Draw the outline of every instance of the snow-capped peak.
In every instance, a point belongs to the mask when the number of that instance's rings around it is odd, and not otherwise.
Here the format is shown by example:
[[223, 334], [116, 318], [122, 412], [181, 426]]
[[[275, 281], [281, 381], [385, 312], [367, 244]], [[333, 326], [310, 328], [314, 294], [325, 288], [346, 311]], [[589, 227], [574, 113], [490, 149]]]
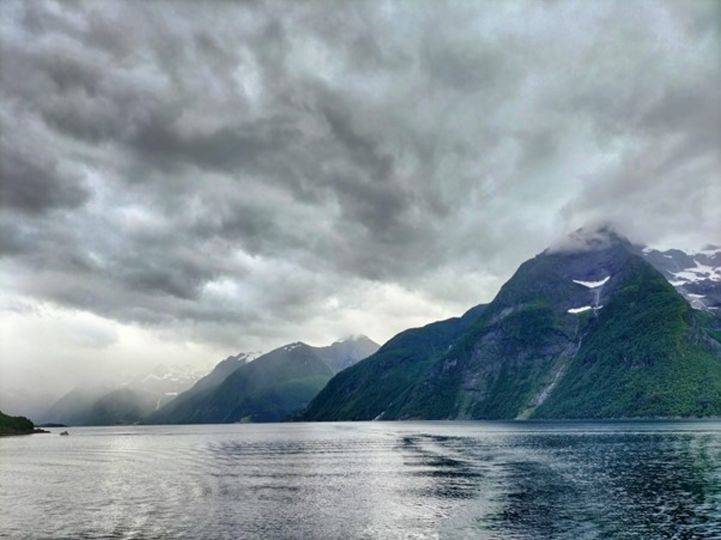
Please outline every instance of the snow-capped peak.
[[712, 281], [721, 281], [721, 266], [715, 268], [707, 264], [703, 264], [695, 258], [693, 260], [695, 267], [689, 267], [677, 272], [670, 272], [676, 279], [676, 281], [691, 282], [702, 281], [708, 279]]
[[664, 251], [645, 248], [641, 252], [645, 259], [664, 275], [669, 282], [684, 296], [692, 307], [696, 309], [715, 311], [721, 306], [721, 247], [714, 245], [707, 245], [700, 251], [686, 251], [675, 249]]

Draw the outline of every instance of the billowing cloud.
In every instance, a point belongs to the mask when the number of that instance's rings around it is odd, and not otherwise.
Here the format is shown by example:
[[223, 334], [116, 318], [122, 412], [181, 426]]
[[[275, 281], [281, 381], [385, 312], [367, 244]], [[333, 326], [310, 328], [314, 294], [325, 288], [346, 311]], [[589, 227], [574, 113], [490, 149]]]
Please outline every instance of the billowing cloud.
[[[96, 343], [99, 351], [122, 346], [123, 330], [81, 331], [82, 313], [146, 333], [158, 352], [157, 340], [201, 343], [206, 353], [264, 349], [297, 339], [322, 342], [344, 334], [364, 332], [381, 341], [404, 327], [460, 312], [474, 304], [490, 300], [517, 265], [569, 231], [588, 223], [612, 222], [638, 242], [686, 247], [719, 241], [721, 192], [721, 14], [717, 2], [464, 2], [232, 3], [5, 2], [0, 9], [0, 289], [6, 303], [49, 306], [68, 319], [83, 348]], [[4, 370], [55, 369], [52, 357], [7, 344], [2, 352]], [[4, 308], [0, 317], [17, 325], [18, 311]], [[72, 352], [72, 340], [62, 343], [65, 357]]]

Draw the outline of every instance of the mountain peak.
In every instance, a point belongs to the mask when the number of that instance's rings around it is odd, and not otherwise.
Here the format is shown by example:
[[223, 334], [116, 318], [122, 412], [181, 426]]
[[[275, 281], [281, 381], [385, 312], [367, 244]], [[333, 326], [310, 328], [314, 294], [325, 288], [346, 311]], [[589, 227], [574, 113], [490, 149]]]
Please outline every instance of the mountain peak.
[[338, 340], [330, 345], [323, 347], [318, 347], [314, 349], [317, 354], [321, 356], [330, 369], [335, 373], [350, 366], [372, 354], [378, 350], [379, 345], [365, 335], [358, 334]]
[[355, 343], [367, 343], [369, 342], [375, 344], [373, 340], [367, 336], [363, 334], [350, 334], [339, 339], [335, 341], [332, 345], [338, 344]]
[[[437, 419], [568, 418], [699, 415], [718, 414], [721, 409], [721, 321], [712, 316], [716, 306], [711, 295], [717, 274], [709, 259], [696, 256], [676, 260], [673, 253], [646, 252], [607, 225], [579, 229], [558, 244], [522, 264], [496, 295], [465, 327], [461, 318], [441, 321], [396, 336], [371, 357], [337, 374], [308, 406], [303, 418], [307, 420]], [[683, 290], [712, 314], [697, 313], [667, 278], [684, 279]], [[669, 264], [665, 276], [651, 264], [650, 255]]]
[[216, 365], [214, 369], [222, 369], [220, 370], [228, 369], [228, 366], [236, 366], [251, 362], [256, 358], [263, 354], [259, 352], [241, 352], [234, 355], [231, 355], [222, 360]]
[[564, 238], [551, 245], [544, 253], [574, 252], [595, 251], [606, 249], [615, 246], [622, 246], [630, 249], [633, 245], [627, 237], [617, 232], [613, 225], [609, 223], [604, 223], [598, 225], [581, 227], [571, 233]]
[[282, 350], [289, 352], [302, 347], [308, 347], [308, 345], [300, 341], [298, 341], [286, 345], [282, 347]]

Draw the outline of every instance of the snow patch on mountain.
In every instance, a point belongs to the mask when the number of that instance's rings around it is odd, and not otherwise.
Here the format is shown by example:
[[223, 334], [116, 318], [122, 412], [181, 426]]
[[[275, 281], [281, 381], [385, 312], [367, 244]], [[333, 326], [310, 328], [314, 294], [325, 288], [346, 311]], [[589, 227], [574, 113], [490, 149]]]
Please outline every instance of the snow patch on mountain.
[[583, 313], [588, 311], [592, 311], [596, 312], [604, 307], [602, 305], [598, 306], [594, 306], [586, 305], [588, 306], [584, 306], [576, 308], [571, 308], [567, 310], [567, 313], [572, 314], [578, 314]]
[[592, 289], [600, 287], [607, 283], [611, 276], [608, 276], [598, 281], [591, 281], [573, 280], [574, 283], [581, 285], [590, 289]]
[[676, 281], [687, 282], [696, 282], [708, 279], [712, 281], [721, 281], [721, 267], [714, 267], [707, 264], [702, 264], [696, 259], [694, 259], [695, 266], [687, 268], [678, 272], [671, 272], [676, 279]]
[[717, 245], [708, 245], [697, 251], [685, 251], [677, 249], [672, 249], [664, 251], [648, 248], [641, 249], [640, 254], [667, 278], [670, 284], [674, 286], [678, 292], [684, 296], [692, 307], [700, 310], [717, 311], [721, 305], [721, 248]]

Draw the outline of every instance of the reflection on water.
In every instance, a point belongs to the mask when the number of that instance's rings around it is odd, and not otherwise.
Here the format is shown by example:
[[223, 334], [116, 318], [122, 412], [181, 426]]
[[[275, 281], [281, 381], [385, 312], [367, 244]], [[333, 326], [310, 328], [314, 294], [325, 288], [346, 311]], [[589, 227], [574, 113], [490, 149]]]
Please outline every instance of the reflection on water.
[[385, 423], [293, 424], [103, 428], [72, 428], [70, 437], [46, 435], [0, 439], [0, 537], [76, 538], [215, 537], [309, 538], [358, 537], [603, 538], [721, 538], [721, 422], [593, 423], [494, 423], [389, 422]]

